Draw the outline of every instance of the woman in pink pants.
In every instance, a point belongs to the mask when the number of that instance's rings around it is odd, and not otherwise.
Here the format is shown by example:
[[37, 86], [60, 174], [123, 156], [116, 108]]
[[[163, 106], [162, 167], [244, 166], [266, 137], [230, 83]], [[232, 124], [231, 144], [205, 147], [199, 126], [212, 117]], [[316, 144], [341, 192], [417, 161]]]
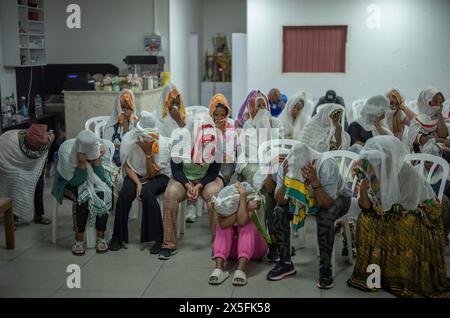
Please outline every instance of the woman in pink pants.
[[247, 195], [249, 184], [245, 188], [242, 184], [238, 183], [224, 188], [225, 192], [232, 187], [236, 193], [226, 198], [227, 199], [234, 197], [236, 203], [239, 198], [237, 211], [229, 215], [223, 215], [228, 213], [221, 213], [221, 209], [220, 204], [213, 204], [218, 215], [218, 223], [216, 227], [216, 234], [214, 244], [214, 255], [216, 267], [209, 278], [209, 283], [213, 285], [219, 285], [229, 277], [229, 273], [223, 271], [225, 263], [229, 258], [238, 259], [238, 268], [234, 273], [232, 281], [233, 285], [240, 286], [245, 285], [247, 282], [245, 271], [247, 263], [251, 260], [256, 260], [260, 259], [266, 254], [268, 247], [266, 240], [268, 236], [260, 233], [262, 227], [256, 217], [256, 223], [254, 214], [261, 206], [261, 199], [257, 194]]

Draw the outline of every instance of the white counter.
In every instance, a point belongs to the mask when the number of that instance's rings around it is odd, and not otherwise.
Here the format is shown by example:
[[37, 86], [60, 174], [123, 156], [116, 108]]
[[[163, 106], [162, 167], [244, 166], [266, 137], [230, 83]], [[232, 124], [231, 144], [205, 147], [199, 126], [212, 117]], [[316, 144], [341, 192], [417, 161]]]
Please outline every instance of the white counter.
[[[76, 136], [79, 132], [84, 129], [85, 121], [92, 117], [99, 116], [111, 116], [114, 111], [114, 104], [116, 99], [120, 92], [90, 91], [64, 91], [64, 103], [66, 139], [77, 137]], [[164, 87], [161, 87], [156, 89], [145, 91], [138, 93], [134, 93], [136, 101], [137, 112], [139, 113], [143, 110], [147, 111], [151, 111], [155, 110], [158, 103]]]

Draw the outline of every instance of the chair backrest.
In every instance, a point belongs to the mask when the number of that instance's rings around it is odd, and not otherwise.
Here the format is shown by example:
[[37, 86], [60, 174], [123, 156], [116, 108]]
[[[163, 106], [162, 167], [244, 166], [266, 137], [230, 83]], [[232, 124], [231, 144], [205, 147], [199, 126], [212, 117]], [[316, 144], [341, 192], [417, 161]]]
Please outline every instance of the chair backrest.
[[287, 149], [291, 149], [292, 147], [300, 142], [296, 140], [284, 139], [275, 139], [269, 140], [261, 144], [258, 148], [258, 160], [262, 173], [264, 168], [268, 168], [272, 159], [279, 154], [279, 150], [282, 148]]
[[85, 124], [85, 129], [88, 130], [92, 130], [99, 138], [103, 138], [103, 131], [106, 124], [109, 118], [109, 116], [96, 116], [98, 117], [93, 117], [87, 120]]
[[186, 114], [186, 116], [194, 116], [196, 113], [203, 112], [209, 113], [209, 111], [208, 107], [202, 106], [189, 106], [185, 108]]
[[[113, 160], [113, 156], [115, 152], [115, 147], [114, 143], [108, 140], [102, 139], [102, 143], [104, 144], [105, 148], [105, 153], [103, 163], [104, 164], [109, 168], [113, 168], [116, 167], [116, 166]], [[109, 159], [109, 160], [107, 159], [108, 157]]]
[[443, 107], [442, 112], [444, 119], [450, 119], [450, 100], [448, 100], [443, 103]]
[[[439, 165], [442, 169], [442, 173], [440, 187], [438, 194], [438, 200], [442, 201], [443, 196], [447, 179], [449, 174], [449, 165], [445, 159], [429, 154], [415, 153], [405, 155], [405, 161], [410, 162], [416, 162], [416, 167], [418, 167], [418, 171], [426, 178], [427, 182], [431, 184], [431, 179]], [[431, 168], [426, 172], [425, 166], [425, 162], [432, 162]]]
[[352, 109], [353, 119], [352, 121], [354, 121], [358, 118], [359, 118], [361, 110], [365, 103], [366, 103], [367, 99], [361, 99], [353, 101], [352, 105]]
[[354, 162], [358, 160], [359, 156], [358, 154], [350, 151], [342, 150], [336, 150], [334, 151], [330, 151], [323, 153], [323, 160], [331, 158], [335, 159], [335, 160], [338, 165], [339, 170], [344, 182], [344, 186], [347, 181], [352, 180], [352, 195], [356, 185], [356, 181], [357, 181], [356, 177], [352, 177], [352, 167]]
[[419, 112], [417, 104], [417, 100], [410, 100], [407, 104], [408, 108], [416, 114], [420, 113]]

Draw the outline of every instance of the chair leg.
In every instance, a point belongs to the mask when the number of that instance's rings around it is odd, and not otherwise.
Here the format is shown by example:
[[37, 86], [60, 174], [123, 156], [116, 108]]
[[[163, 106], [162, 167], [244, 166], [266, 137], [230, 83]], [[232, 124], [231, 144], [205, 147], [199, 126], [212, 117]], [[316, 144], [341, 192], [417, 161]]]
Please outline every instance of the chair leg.
[[347, 240], [348, 257], [349, 257], [348, 259], [349, 263], [353, 265], [354, 261], [352, 243], [352, 238], [349, 220], [348, 217], [345, 217], [344, 220], [344, 227], [346, 235]]
[[335, 276], [336, 259], [335, 255], [336, 253], [336, 238], [333, 243], [333, 246], [331, 258], [332, 274], [333, 279]]
[[52, 243], [55, 244], [56, 244], [56, 233], [57, 221], [58, 205], [59, 205], [56, 199], [55, 200], [55, 208], [53, 209], [52, 220]]
[[5, 231], [6, 249], [15, 249], [15, 237], [14, 222], [13, 209], [11, 206], [11, 208], [7, 210], [4, 214], [5, 222]]

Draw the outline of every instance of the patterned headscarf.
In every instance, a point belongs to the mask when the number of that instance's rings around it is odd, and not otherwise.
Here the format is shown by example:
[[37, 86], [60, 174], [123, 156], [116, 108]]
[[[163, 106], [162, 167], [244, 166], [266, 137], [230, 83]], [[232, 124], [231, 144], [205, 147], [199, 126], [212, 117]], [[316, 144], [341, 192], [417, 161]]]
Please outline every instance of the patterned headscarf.
[[128, 89], [124, 89], [126, 90], [123, 90], [118, 99], [117, 108], [117, 121], [119, 125], [123, 125], [124, 116], [121, 105], [126, 102], [128, 106], [133, 112], [131, 119], [133, 122], [137, 122], [138, 118], [135, 113], [136, 110], [135, 99], [134, 95], [132, 91]]
[[223, 106], [227, 111], [227, 117], [230, 117], [231, 113], [231, 109], [226, 98], [223, 94], [217, 93], [219, 94], [214, 95], [212, 99], [211, 100], [209, 107], [209, 113], [212, 118], [214, 113], [214, 112], [219, 104]]
[[179, 97], [180, 101], [179, 109], [181, 116], [182, 120], [185, 121], [186, 117], [184, 101], [182, 96], [178, 89], [172, 84], [168, 87], [168, 91], [163, 103], [162, 115], [162, 119], [168, 116], [170, 111], [169, 107], [174, 99], [178, 97]]
[[244, 124], [244, 116], [247, 111], [247, 104], [249, 100], [253, 95], [257, 93], [257, 91], [256, 90], [252, 90], [247, 96], [243, 103], [244, 104], [242, 104], [236, 119], [240, 125], [242, 127]]
[[250, 97], [247, 102], [247, 108], [251, 119], [255, 117], [257, 112], [258, 112], [257, 108], [258, 102], [260, 99], [264, 100], [266, 109], [269, 110], [269, 101], [267, 97], [263, 92], [259, 91], [258, 91], [253, 94]]

